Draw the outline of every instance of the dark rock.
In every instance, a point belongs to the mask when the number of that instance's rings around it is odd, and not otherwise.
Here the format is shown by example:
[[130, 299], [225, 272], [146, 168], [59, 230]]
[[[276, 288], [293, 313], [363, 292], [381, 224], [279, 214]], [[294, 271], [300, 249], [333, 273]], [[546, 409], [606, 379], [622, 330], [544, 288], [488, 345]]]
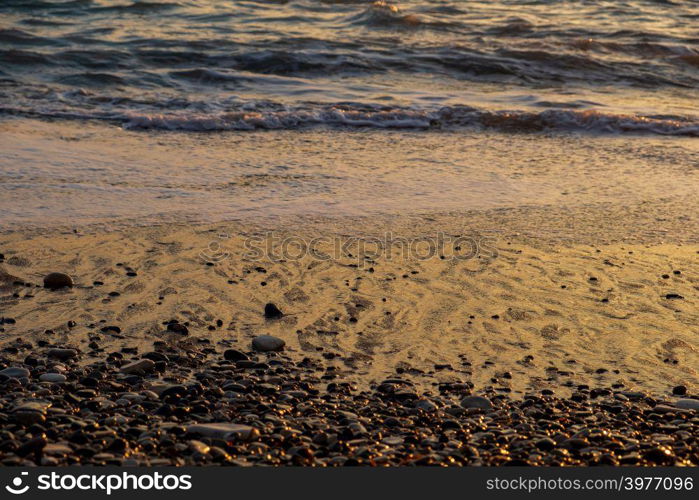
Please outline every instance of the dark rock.
[[167, 325], [167, 330], [171, 332], [176, 333], [183, 335], [188, 335], [189, 331], [187, 327], [187, 326], [184, 325], [179, 323], [171, 323]]
[[224, 353], [224, 359], [234, 361], [249, 360], [249, 357], [244, 353], [238, 350], [234, 349], [227, 349]]
[[57, 290], [63, 288], [73, 288], [73, 280], [69, 275], [61, 273], [53, 272], [44, 277], [43, 283], [45, 288], [52, 290]]
[[672, 390], [672, 394], [676, 395], [683, 396], [687, 394], [687, 387], [683, 385], [677, 385], [679, 386], [675, 386]]
[[265, 318], [270, 319], [279, 319], [283, 317], [283, 314], [279, 308], [275, 304], [271, 303], [266, 303], [264, 310], [264, 314]]
[[543, 438], [536, 441], [535, 444], [538, 449], [544, 451], [551, 451], [556, 448], [556, 443], [553, 439], [547, 438]]
[[74, 349], [64, 348], [51, 348], [47, 353], [47, 357], [53, 357], [58, 359], [65, 360], [71, 359], [77, 357], [78, 352]]

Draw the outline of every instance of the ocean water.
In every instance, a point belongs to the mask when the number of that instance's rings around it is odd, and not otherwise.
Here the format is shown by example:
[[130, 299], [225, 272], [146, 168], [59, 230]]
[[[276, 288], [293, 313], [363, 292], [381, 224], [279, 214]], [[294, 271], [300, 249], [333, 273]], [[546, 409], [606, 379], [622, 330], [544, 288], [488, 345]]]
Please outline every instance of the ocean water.
[[[355, 211], [490, 207], [532, 203], [559, 203], [570, 198], [569, 182], [589, 183], [588, 200], [626, 200], [656, 189], [661, 178], [678, 189], [695, 188], [699, 129], [699, 3], [695, 0], [501, 0], [497, 1], [407, 0], [398, 2], [349, 0], [4, 0], [0, 2], [0, 201], [6, 224], [63, 217], [72, 220], [182, 212], [196, 196], [208, 197], [211, 210], [191, 209], [191, 213], [218, 213], [217, 218], [269, 211]], [[604, 184], [604, 177], [627, 186], [627, 192]], [[218, 200], [222, 178], [228, 183], [224, 202]], [[156, 158], [150, 153], [164, 143], [171, 145]], [[262, 184], [267, 191], [261, 198], [255, 190]]]

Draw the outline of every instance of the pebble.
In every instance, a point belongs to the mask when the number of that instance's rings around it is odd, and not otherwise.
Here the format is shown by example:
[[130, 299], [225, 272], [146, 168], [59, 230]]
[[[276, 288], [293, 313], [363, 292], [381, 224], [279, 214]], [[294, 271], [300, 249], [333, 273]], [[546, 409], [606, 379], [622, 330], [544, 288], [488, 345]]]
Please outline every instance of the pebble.
[[61, 374], [55, 373], [47, 373], [40, 375], [39, 380], [41, 381], [53, 383], [61, 383], [66, 382], [67, 378], [66, 376]]
[[234, 361], [249, 360], [249, 357], [244, 353], [238, 350], [234, 349], [227, 349], [224, 353], [224, 359]]
[[677, 385], [679, 386], [675, 386], [672, 390], [672, 394], [674, 395], [683, 396], [687, 394], [687, 387], [683, 385]]
[[28, 378], [30, 375], [30, 371], [24, 368], [20, 367], [9, 367], [0, 371], [0, 375], [4, 375], [5, 377], [12, 378]]
[[63, 348], [52, 348], [47, 352], [47, 356], [57, 358], [63, 360], [74, 358], [77, 356], [77, 352], [75, 349]]
[[494, 408], [490, 400], [484, 397], [480, 396], [467, 396], [461, 400], [461, 407], [468, 409], [478, 409], [489, 410]]
[[45, 276], [43, 280], [44, 288], [52, 290], [57, 290], [63, 288], [72, 288], [74, 284], [72, 279], [69, 275], [62, 273], [54, 272]]
[[171, 323], [167, 325], [167, 330], [171, 332], [177, 333], [183, 335], [188, 335], [189, 333], [187, 326], [179, 323]]
[[266, 303], [264, 310], [264, 314], [265, 318], [270, 319], [279, 319], [283, 317], [283, 314], [279, 308], [275, 304], [271, 303]]
[[680, 399], [673, 405], [677, 408], [693, 410], [699, 410], [699, 400], [691, 399]]
[[248, 441], [259, 437], [260, 433], [256, 428], [247, 425], [228, 423], [208, 423], [206, 424], [197, 424], [191, 425], [187, 428], [187, 432], [193, 434], [197, 434], [205, 437], [214, 438], [225, 440], [235, 440]]
[[273, 336], [267, 335], [256, 336], [252, 341], [252, 346], [254, 350], [262, 352], [275, 351], [279, 351], [283, 350], [285, 345], [285, 340]]
[[135, 374], [139, 375], [147, 373], [152, 371], [155, 367], [155, 362], [149, 359], [142, 359], [129, 363], [121, 367], [120, 372], [128, 374]]
[[12, 412], [14, 419], [18, 422], [26, 426], [39, 423], [44, 422], [46, 410], [50, 406], [48, 403], [35, 401], [36, 402], [28, 402], [22, 403], [15, 407]]

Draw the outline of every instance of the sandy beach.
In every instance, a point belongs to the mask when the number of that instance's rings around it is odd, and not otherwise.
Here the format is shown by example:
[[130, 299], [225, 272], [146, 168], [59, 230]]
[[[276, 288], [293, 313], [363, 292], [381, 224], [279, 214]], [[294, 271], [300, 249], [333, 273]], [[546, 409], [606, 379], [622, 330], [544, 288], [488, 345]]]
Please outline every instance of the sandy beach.
[[[686, 217], [667, 218], [662, 227], [673, 235], [673, 243], [640, 230], [661, 207], [648, 205], [636, 212], [638, 232], [626, 224], [595, 224], [608, 210], [563, 215], [539, 209], [411, 217], [333, 220], [280, 221], [253, 226], [240, 223], [101, 229], [10, 232], [1, 235], [3, 365], [32, 367], [32, 379], [42, 373], [65, 374], [65, 382], [38, 382], [53, 398], [91, 384], [105, 391], [97, 408], [78, 402], [75, 415], [93, 419], [104, 413], [113, 429], [121, 416], [140, 412], [153, 394], [157, 416], [144, 428], [205, 423], [215, 419], [215, 413], [194, 414], [165, 411], [156, 398], [169, 388], [199, 386], [231, 413], [226, 422], [247, 423], [238, 409], [242, 400], [257, 406], [267, 399], [301, 413], [306, 398], [335, 401], [335, 409], [358, 413], [407, 386], [409, 393], [389, 401], [411, 415], [435, 420], [465, 411], [472, 417], [492, 419], [496, 408], [508, 415], [534, 398], [549, 399], [540, 404], [578, 405], [563, 412], [590, 412], [591, 418], [558, 434], [558, 445], [587, 428], [599, 428], [612, 407], [683, 421], [693, 430], [699, 360], [696, 342], [699, 251]], [[226, 460], [241, 463], [341, 465], [348, 460], [386, 464], [442, 461], [446, 456], [429, 452], [369, 453], [371, 460], [340, 451], [268, 457], [235, 446], [239, 454], [202, 451], [213, 443], [191, 446], [176, 458], [163, 458], [163, 447], [141, 448], [131, 442], [76, 458], [74, 444], [59, 434], [41, 456], [45, 463], [185, 463]], [[675, 433], [658, 442], [656, 428], [632, 431], [636, 445], [620, 445], [615, 456], [583, 443], [563, 455], [493, 450], [473, 442], [481, 452], [459, 453], [455, 463], [642, 463], [646, 464], [695, 463], [696, 451]], [[378, 431], [377, 443], [393, 433], [384, 424], [385, 415], [375, 408], [356, 422]], [[75, 286], [54, 291], [42, 288], [42, 278], [51, 272], [68, 273]], [[251, 342], [262, 334], [284, 340], [283, 352], [260, 353]], [[274, 437], [274, 429], [255, 425], [249, 429], [264, 442]], [[484, 395], [487, 407], [464, 407], [463, 397]], [[326, 410], [315, 417], [321, 428], [338, 425]], [[655, 450], [666, 439], [680, 447], [671, 455]], [[265, 305], [272, 302], [284, 316], [265, 318]], [[58, 418], [66, 404], [55, 404], [44, 418]], [[404, 435], [387, 440], [390, 449], [404, 446]], [[251, 377], [257, 382], [245, 389], [233, 380]], [[413, 251], [398, 251], [400, 242], [417, 242]], [[314, 389], [302, 396], [293, 391], [298, 383]], [[154, 365], [131, 373], [129, 366], [145, 362]], [[379, 246], [390, 233], [394, 251]], [[55, 349], [71, 351], [63, 360], [50, 353]], [[23, 459], [10, 453], [7, 463]], [[103, 384], [116, 384], [114, 394]], [[95, 370], [103, 374], [92, 383]]]
[[[553, 231], [567, 222], [550, 220], [548, 228], [534, 222], [537, 210], [450, 216], [390, 218], [367, 220], [285, 222], [254, 227], [238, 223], [192, 226], [137, 227], [109, 232], [99, 229], [28, 234], [19, 232], [2, 235], [3, 315], [17, 321], [3, 326], [2, 343], [9, 346], [18, 338], [68, 346], [97, 355], [127, 346], [148, 351], [154, 341], [177, 342], [205, 338], [214, 344], [248, 347], [253, 336], [266, 333], [285, 339], [288, 352], [300, 358], [333, 353], [338, 372], [365, 389], [400, 370], [421, 375], [414, 381], [427, 390], [441, 382], [468, 381], [481, 389], [492, 386], [518, 395], [547, 388], [564, 394], [579, 384], [598, 385], [624, 384], [626, 388], [667, 393], [674, 385], [697, 385], [697, 303], [699, 247], [690, 241], [682, 243], [681, 227], [691, 228], [694, 221], [668, 220], [663, 226], [679, 242], [672, 244], [612, 225], [594, 227], [594, 210], [587, 211], [569, 231], [578, 231], [579, 238]], [[40, 288], [43, 276], [56, 270], [74, 276], [75, 288], [54, 292]], [[163, 323], [175, 319], [189, 327], [186, 339], [164, 332]], [[262, 314], [267, 302], [275, 303], [286, 315], [279, 321], [267, 321]], [[100, 327], [119, 326], [119, 335], [99, 334]], [[100, 335], [100, 352], [90, 350], [90, 336]], [[454, 252], [454, 241], [438, 242], [459, 235], [461, 248]]]

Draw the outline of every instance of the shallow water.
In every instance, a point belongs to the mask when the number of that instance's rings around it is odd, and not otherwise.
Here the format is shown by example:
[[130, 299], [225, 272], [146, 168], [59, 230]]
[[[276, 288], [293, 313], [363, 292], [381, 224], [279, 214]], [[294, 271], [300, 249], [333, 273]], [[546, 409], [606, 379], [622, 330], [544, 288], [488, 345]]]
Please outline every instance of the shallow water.
[[441, 129], [467, 126], [523, 131], [560, 130], [648, 133], [699, 136], [697, 105], [699, 81], [699, 4], [695, 0], [567, 1], [526, 1], [468, 2], [449, 0], [364, 1], [360, 0], [218, 1], [4, 0], [0, 6], [0, 113], [26, 116], [107, 119], [127, 127], [196, 130], [276, 128], [291, 129], [313, 126]]
[[515, 134], [498, 131], [462, 130], [443, 131], [312, 128], [301, 130], [195, 133], [124, 130], [98, 122], [54, 122], [23, 119], [0, 122], [0, 133], [7, 145], [0, 152], [0, 227], [85, 225], [106, 222], [114, 226], [137, 223], [220, 221], [231, 219], [258, 219], [292, 216], [349, 216], [434, 213], [547, 206], [558, 212], [603, 204], [624, 208], [661, 200], [693, 198], [699, 190], [699, 141], [693, 138], [648, 136], [641, 140], [628, 140], [628, 136], [600, 136], [581, 140], [579, 134]]
[[692, 0], [660, 1], [500, 1], [408, 0], [398, 3], [353, 0], [213, 1], [4, 0], [0, 8], [0, 226], [74, 224], [108, 221], [210, 220], [285, 215], [353, 215], [472, 210], [545, 205], [562, 207], [606, 203], [624, 206], [696, 194], [699, 159], [699, 2]]

